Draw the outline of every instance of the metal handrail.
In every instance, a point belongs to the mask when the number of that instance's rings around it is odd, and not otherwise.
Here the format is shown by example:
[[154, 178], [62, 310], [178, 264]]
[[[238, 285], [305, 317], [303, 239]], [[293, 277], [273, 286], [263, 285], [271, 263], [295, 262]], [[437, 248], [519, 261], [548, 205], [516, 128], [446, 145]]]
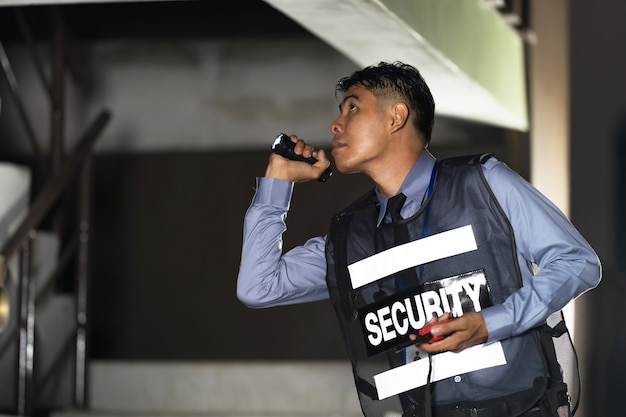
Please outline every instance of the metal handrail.
[[20, 245], [31, 230], [38, 226], [60, 196], [62, 191], [65, 189], [83, 160], [86, 158], [98, 136], [110, 119], [110, 113], [107, 111], [102, 111], [83, 135], [72, 154], [59, 171], [43, 188], [32, 205], [28, 215], [25, 218], [12, 236], [7, 241], [0, 251], [0, 255], [7, 259], [16, 253]]
[[[76, 319], [77, 326], [76, 335], [76, 361], [74, 387], [74, 400], [77, 406], [85, 406], [85, 393], [87, 305], [86, 301], [88, 273], [87, 259], [89, 238], [89, 213], [90, 187], [89, 183], [92, 157], [91, 151], [96, 140], [110, 119], [110, 112], [102, 111], [83, 135], [69, 158], [56, 175], [47, 182], [34, 201], [28, 213], [16, 230], [0, 250], [0, 265], [6, 265], [8, 260], [20, 252], [20, 283], [18, 291], [19, 330], [8, 336], [13, 339], [18, 338], [19, 346], [17, 407], [19, 415], [30, 415], [36, 388], [33, 384], [33, 362], [32, 353], [34, 349], [33, 333], [34, 329], [34, 307], [36, 303], [36, 297], [31, 286], [29, 262], [31, 254], [30, 243], [36, 230], [66, 190], [75, 176], [80, 174], [80, 194], [87, 194], [85, 198], [80, 198], [78, 234], [78, 245], [72, 246], [78, 255], [78, 261], [76, 301], [77, 308]], [[5, 267], [0, 270], [0, 284], [5, 282]], [[44, 381], [50, 379], [44, 375]]]

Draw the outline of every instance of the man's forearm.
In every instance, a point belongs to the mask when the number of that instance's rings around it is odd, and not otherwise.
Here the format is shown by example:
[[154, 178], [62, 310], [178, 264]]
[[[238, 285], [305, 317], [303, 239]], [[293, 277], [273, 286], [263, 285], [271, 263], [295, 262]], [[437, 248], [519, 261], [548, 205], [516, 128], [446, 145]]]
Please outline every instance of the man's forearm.
[[325, 279], [326, 264], [325, 257], [325, 241], [323, 237], [315, 237], [308, 240], [304, 245], [296, 247], [283, 254], [282, 237], [287, 228], [285, 222], [293, 184], [284, 181], [260, 177], [257, 182], [257, 191], [244, 219], [242, 253], [237, 285], [237, 296], [246, 306], [258, 308], [321, 300], [328, 297]]

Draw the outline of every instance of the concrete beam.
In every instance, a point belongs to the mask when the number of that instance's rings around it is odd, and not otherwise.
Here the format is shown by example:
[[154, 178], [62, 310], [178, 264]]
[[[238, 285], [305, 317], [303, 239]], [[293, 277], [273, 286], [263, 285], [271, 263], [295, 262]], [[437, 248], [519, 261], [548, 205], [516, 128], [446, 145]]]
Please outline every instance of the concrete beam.
[[434, 93], [438, 114], [525, 131], [528, 127], [524, 54], [523, 41], [485, 0], [422, 0], [418, 2], [403, 0], [264, 0], [323, 40], [360, 66], [365, 66], [384, 60], [388, 61], [399, 60], [412, 64], [419, 68]]

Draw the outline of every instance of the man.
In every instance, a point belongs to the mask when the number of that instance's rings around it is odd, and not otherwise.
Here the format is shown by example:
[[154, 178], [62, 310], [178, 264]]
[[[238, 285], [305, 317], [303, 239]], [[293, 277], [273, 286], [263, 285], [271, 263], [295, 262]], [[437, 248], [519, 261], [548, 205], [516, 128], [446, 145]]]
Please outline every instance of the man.
[[257, 179], [256, 193], [246, 214], [237, 295], [246, 306], [257, 308], [331, 299], [337, 313], [352, 364], [362, 410], [366, 416], [382, 416], [389, 412], [411, 416], [568, 416], [571, 408], [552, 341], [555, 331], [546, 325], [546, 319], [574, 298], [599, 284], [601, 275], [598, 256], [563, 214], [533, 187], [492, 155], [461, 157], [439, 161], [427, 150], [434, 120], [434, 99], [417, 69], [403, 63], [381, 63], [355, 72], [337, 82], [336, 91], [342, 94], [338, 118], [331, 124], [333, 156], [340, 173], [362, 173], [373, 179], [376, 188], [333, 218], [328, 235], [314, 238], [283, 254], [280, 246], [294, 183], [317, 179], [330, 164], [323, 150], [317, 150], [293, 134], [294, 153], [318, 159], [313, 165], [271, 154], [264, 177]]

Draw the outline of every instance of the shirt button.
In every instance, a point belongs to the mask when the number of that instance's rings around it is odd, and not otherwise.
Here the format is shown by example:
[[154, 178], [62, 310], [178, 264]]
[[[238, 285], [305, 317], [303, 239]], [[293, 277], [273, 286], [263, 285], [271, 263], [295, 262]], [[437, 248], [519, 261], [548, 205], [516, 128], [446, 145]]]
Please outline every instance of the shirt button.
[[461, 378], [462, 380], [461, 376], [455, 376], [454, 379], [454, 381], [458, 383], [461, 382]]

